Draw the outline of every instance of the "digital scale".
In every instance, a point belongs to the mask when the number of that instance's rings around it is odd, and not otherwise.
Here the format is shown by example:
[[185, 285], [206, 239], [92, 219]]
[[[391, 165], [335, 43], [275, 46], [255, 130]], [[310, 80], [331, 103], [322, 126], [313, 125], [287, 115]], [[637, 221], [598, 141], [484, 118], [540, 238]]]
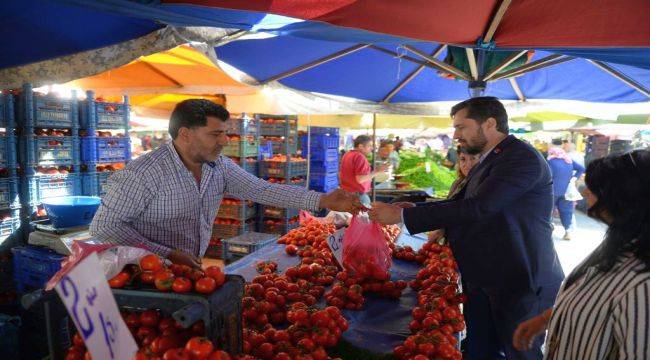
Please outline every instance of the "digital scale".
[[88, 230], [89, 226], [84, 226], [68, 228], [54, 228], [48, 220], [34, 222], [31, 224], [35, 227], [35, 231], [29, 233], [28, 244], [33, 245], [46, 247], [53, 250], [58, 253], [66, 256], [71, 254], [72, 244], [76, 241], [85, 241], [93, 239]]

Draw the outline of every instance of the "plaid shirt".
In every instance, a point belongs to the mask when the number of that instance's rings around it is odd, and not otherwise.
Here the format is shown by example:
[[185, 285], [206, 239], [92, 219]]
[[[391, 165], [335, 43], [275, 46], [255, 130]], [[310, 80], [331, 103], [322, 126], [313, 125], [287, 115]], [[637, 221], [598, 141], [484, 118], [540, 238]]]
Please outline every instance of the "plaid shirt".
[[200, 188], [192, 174], [183, 164], [173, 145], [169, 143], [150, 153], [135, 160], [111, 176], [108, 182], [108, 189], [90, 227], [91, 234], [104, 242], [130, 246], [141, 246], [166, 258], [174, 248], [196, 256], [202, 256], [209, 245], [213, 223], [224, 195], [229, 194], [263, 204], [289, 208], [317, 210], [321, 194], [296, 186], [271, 184], [248, 173], [227, 157], [219, 156], [217, 160], [203, 165]]

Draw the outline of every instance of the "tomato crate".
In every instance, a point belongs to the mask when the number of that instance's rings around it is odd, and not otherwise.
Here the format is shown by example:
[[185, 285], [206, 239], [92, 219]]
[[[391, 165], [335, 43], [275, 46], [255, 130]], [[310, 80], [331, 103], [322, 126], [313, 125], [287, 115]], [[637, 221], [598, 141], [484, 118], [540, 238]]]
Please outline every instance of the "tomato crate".
[[130, 110], [128, 102], [128, 97], [125, 96], [123, 102], [117, 103], [98, 101], [94, 98], [94, 91], [86, 91], [87, 99], [80, 103], [81, 113], [80, 123], [82, 128], [87, 129], [128, 129], [129, 124]]
[[129, 137], [100, 137], [90, 136], [81, 138], [81, 161], [85, 164], [110, 163], [124, 163], [130, 161], [131, 157], [131, 146]]
[[79, 142], [78, 136], [47, 136], [27, 135], [20, 137], [20, 162], [25, 167], [50, 166], [61, 166], [76, 165], [80, 163]]
[[226, 156], [233, 157], [243, 158], [250, 157], [256, 157], [259, 153], [259, 140], [244, 139], [246, 140], [230, 141], [222, 150], [222, 154]]
[[229, 199], [224, 199], [224, 202], [221, 203], [217, 216], [219, 218], [223, 218], [241, 220], [247, 220], [255, 216], [257, 212], [256, 205], [250, 201], [238, 200], [241, 202], [237, 204], [231, 204], [227, 203]]
[[338, 173], [334, 172], [335, 173], [322, 174], [324, 173], [313, 173], [310, 177], [310, 182], [309, 187], [310, 189], [326, 193], [339, 187], [339, 180]]
[[12, 208], [16, 208], [20, 206], [19, 191], [19, 182], [17, 178], [2, 178], [0, 181], [0, 210], [8, 209]]
[[326, 135], [339, 137], [339, 128], [333, 127], [319, 127], [313, 126], [309, 128], [309, 130], [312, 135], [312, 136], [317, 135]]
[[220, 239], [214, 238], [212, 238], [208, 247], [205, 252], [204, 257], [215, 259], [223, 260], [225, 259], [223, 243]]
[[[162, 316], [170, 316], [183, 326], [188, 327], [197, 321], [203, 320], [206, 330], [206, 336], [219, 348], [233, 355], [241, 353], [243, 348], [242, 307], [241, 303], [244, 295], [245, 279], [238, 275], [226, 275], [226, 282], [217, 290], [210, 295], [169, 293], [152, 290], [139, 290], [111, 289], [120, 310], [138, 312], [153, 309], [158, 310]], [[55, 291], [31, 293], [32, 300], [25, 311], [29, 316], [30, 327], [29, 337], [47, 339], [47, 346], [34, 345], [41, 352], [28, 358], [64, 359], [68, 348], [72, 345], [73, 334], [76, 332], [74, 324], [61, 300]]]
[[248, 157], [250, 158], [229, 157], [232, 160], [238, 165], [242, 168], [249, 173], [254, 175], [257, 176], [259, 167], [258, 164], [258, 160], [255, 158]]
[[[307, 149], [308, 145], [312, 153], [325, 150], [332, 149], [339, 149], [340, 140], [339, 136], [313, 135], [309, 138], [304, 134], [301, 138], [301, 145], [303, 149]], [[304, 150], [303, 153], [307, 153]]]
[[288, 219], [293, 218], [299, 215], [300, 209], [288, 209], [265, 205], [261, 205], [260, 215], [267, 218], [282, 219]]
[[43, 199], [63, 196], [80, 195], [82, 191], [81, 180], [81, 176], [77, 174], [60, 174], [56, 175], [46, 175], [26, 176], [22, 182], [22, 193], [21, 202], [25, 205], [32, 206], [41, 203]]
[[67, 257], [45, 248], [29, 246], [13, 247], [12, 249], [14, 264], [14, 278], [16, 282], [17, 291], [21, 293], [28, 289], [35, 289], [42, 288], [49, 279], [57, 272], [61, 269], [61, 262]]
[[260, 232], [264, 233], [275, 234], [283, 235], [287, 233], [291, 230], [297, 228], [299, 225], [299, 221], [298, 216], [290, 219], [277, 219], [261, 218], [260, 223]]
[[2, 245], [11, 244], [7, 239], [13, 236], [14, 240], [20, 238], [19, 233], [21, 224], [20, 209], [16, 208], [17, 209], [4, 210], [0, 212], [0, 241], [2, 241]]
[[255, 137], [259, 135], [259, 123], [257, 119], [253, 117], [253, 119], [245, 114], [240, 115], [232, 115], [227, 124], [227, 129], [226, 131], [228, 135], [251, 136]]
[[238, 236], [251, 231], [254, 231], [255, 226], [253, 221], [249, 221], [239, 224], [219, 224], [217, 223], [213, 224], [213, 228], [212, 237], [220, 238], [221, 239], [226, 239]]
[[8, 136], [0, 136], [0, 168], [9, 169], [15, 169], [18, 167], [17, 154], [17, 140], [16, 136], [10, 135]]
[[107, 171], [102, 172], [90, 172], [81, 174], [82, 180], [82, 194], [86, 196], [104, 196], [108, 190], [107, 186], [108, 178], [115, 172]]
[[0, 128], [4, 128], [8, 130], [16, 127], [15, 119], [14, 104], [14, 98], [12, 94], [8, 93], [0, 93]]
[[65, 99], [50, 95], [43, 95], [33, 92], [31, 85], [25, 84], [19, 99], [19, 125], [24, 128], [55, 128], [59, 129], [68, 128], [78, 129], [79, 125], [78, 103], [75, 91], [72, 91], [71, 98]]
[[262, 136], [278, 136], [287, 138], [297, 136], [297, 116], [281, 115], [276, 115], [256, 114], [255, 116], [259, 123], [260, 130], [259, 134]]
[[275, 234], [252, 232], [251, 232], [232, 238], [223, 240], [225, 260], [230, 260], [246, 256], [267, 246], [276, 242], [279, 237]]
[[307, 161], [288, 161], [282, 162], [265, 160], [260, 162], [260, 169], [259, 173], [261, 177], [295, 178], [294, 177], [306, 176], [307, 170]]
[[323, 165], [338, 165], [339, 161], [339, 154], [338, 149], [316, 150], [312, 149], [309, 154], [309, 158], [312, 163], [326, 163]]
[[[305, 187], [306, 183], [306, 179], [303, 177], [290, 178], [288, 184], [291, 185], [296, 186]], [[269, 178], [265, 179], [270, 183], [277, 184], [287, 184], [287, 179], [283, 178]]]
[[297, 139], [294, 137], [286, 139], [282, 138], [270, 137], [261, 136], [260, 139], [260, 147], [266, 147], [268, 152], [272, 154], [296, 154], [298, 150], [298, 146]]

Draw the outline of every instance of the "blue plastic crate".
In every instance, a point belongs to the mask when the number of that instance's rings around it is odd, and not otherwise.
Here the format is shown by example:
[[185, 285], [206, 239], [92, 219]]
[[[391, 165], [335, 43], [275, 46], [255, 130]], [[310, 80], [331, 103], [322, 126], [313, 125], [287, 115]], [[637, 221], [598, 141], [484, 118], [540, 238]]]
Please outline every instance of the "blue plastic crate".
[[79, 164], [80, 159], [79, 148], [79, 138], [76, 136], [47, 136], [27, 135], [20, 138], [20, 161], [24, 167], [51, 166], [67, 166]]
[[100, 137], [90, 136], [81, 138], [81, 161], [85, 164], [112, 163], [124, 163], [130, 161], [131, 153], [130, 137]]
[[278, 219], [288, 219], [293, 218], [299, 215], [300, 209], [288, 209], [271, 206], [263, 205], [262, 204], [260, 214], [262, 217]]
[[228, 135], [251, 136], [259, 136], [259, 123], [257, 119], [249, 117], [245, 114], [238, 116], [232, 116], [227, 123], [227, 129], [226, 131]]
[[20, 209], [14, 209], [10, 210], [5, 210], [0, 214], [3, 218], [0, 221], [0, 240], [4, 241], [4, 240], [13, 235], [17, 234], [20, 228], [21, 222], [20, 213]]
[[107, 186], [108, 178], [115, 172], [107, 171], [102, 172], [90, 172], [81, 174], [82, 180], [82, 194], [88, 196], [104, 196], [107, 191]]
[[4, 178], [0, 180], [0, 210], [19, 207], [20, 206], [19, 191], [19, 182], [17, 178]]
[[312, 163], [317, 162], [322, 162], [332, 164], [338, 164], [339, 160], [339, 154], [338, 149], [325, 149], [319, 150], [311, 149], [309, 156], [309, 158]]
[[260, 139], [260, 146], [268, 148], [270, 145], [270, 154], [296, 154], [298, 149], [298, 145], [297, 141], [295, 137], [291, 137], [288, 141], [285, 139], [279, 140], [271, 140], [262, 136]]
[[12, 135], [0, 137], [0, 168], [16, 169], [18, 165], [17, 164], [17, 138]]
[[312, 135], [312, 136], [317, 135], [326, 135], [339, 137], [339, 128], [333, 127], [317, 127], [313, 126], [309, 128], [309, 130]]
[[311, 152], [315, 152], [324, 150], [329, 149], [339, 149], [339, 136], [316, 135], [312, 135], [309, 140], [305, 134], [301, 138], [301, 144], [304, 150], [308, 145], [308, 140]]
[[0, 96], [0, 127], [8, 129], [7, 130], [8, 133], [11, 129], [16, 127], [15, 119], [14, 104], [14, 98], [12, 94], [8, 93], [2, 93]]
[[27, 128], [55, 128], [59, 129], [68, 128], [73, 128], [77, 129], [79, 125], [78, 102], [76, 96], [76, 92], [72, 90], [72, 95], [70, 99], [65, 99], [50, 95], [43, 95], [33, 92], [31, 85], [25, 84], [20, 99], [20, 126]]
[[262, 218], [260, 221], [260, 232], [269, 234], [273, 234], [284, 235], [291, 230], [296, 228], [299, 226], [299, 222], [297, 218], [291, 219], [273, 219]]
[[259, 140], [249, 140], [230, 141], [227, 145], [223, 147], [222, 152], [223, 155], [231, 157], [245, 158], [248, 157], [257, 157], [259, 153]]
[[276, 235], [267, 233], [250, 232], [245, 234], [228, 239], [223, 240], [224, 259], [227, 260], [244, 257], [276, 242], [280, 238]]
[[81, 128], [93, 130], [100, 129], [121, 129], [127, 132], [129, 124], [130, 110], [128, 102], [128, 97], [124, 96], [124, 102], [120, 103], [115, 103], [95, 101], [93, 91], [86, 91], [87, 99], [81, 102], [81, 120], [80, 118]]
[[255, 117], [259, 122], [260, 135], [265, 136], [271, 136], [288, 137], [297, 136], [297, 116], [282, 116], [274, 115], [256, 114]]
[[48, 249], [32, 246], [26, 246], [24, 247], [16, 247], [12, 249], [14, 260], [14, 278], [16, 282], [18, 292], [23, 292], [29, 288], [42, 288], [49, 279], [57, 272], [61, 269], [61, 263], [66, 257]]
[[267, 178], [273, 177], [280, 178], [292, 178], [297, 177], [306, 176], [307, 170], [307, 161], [300, 161], [278, 162], [265, 160], [260, 162], [260, 176]]
[[337, 188], [338, 188], [339, 184], [338, 173], [332, 173], [330, 174], [318, 174], [315, 176], [310, 177], [310, 189], [319, 191], [324, 192], [328, 192]]
[[312, 161], [310, 164], [310, 177], [315, 176], [312, 174], [322, 174], [337, 173], [339, 169], [339, 164], [338, 160], [332, 162]]
[[231, 157], [232, 160], [246, 171], [251, 174], [257, 176], [258, 174], [258, 159], [246, 158]]
[[82, 186], [81, 185], [81, 176], [77, 174], [61, 174], [57, 175], [48, 175], [26, 176], [22, 182], [22, 195], [21, 200], [23, 204], [30, 206], [40, 204], [43, 199], [62, 196], [81, 195]]

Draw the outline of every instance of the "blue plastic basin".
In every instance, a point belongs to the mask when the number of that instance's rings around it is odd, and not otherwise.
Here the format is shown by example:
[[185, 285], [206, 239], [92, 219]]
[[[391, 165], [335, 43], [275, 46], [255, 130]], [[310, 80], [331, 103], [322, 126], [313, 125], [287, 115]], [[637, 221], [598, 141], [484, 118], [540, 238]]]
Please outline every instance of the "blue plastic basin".
[[84, 196], [65, 196], [46, 199], [42, 201], [44, 207], [52, 224], [56, 228], [65, 228], [89, 225], [91, 222], [102, 200], [98, 197]]

